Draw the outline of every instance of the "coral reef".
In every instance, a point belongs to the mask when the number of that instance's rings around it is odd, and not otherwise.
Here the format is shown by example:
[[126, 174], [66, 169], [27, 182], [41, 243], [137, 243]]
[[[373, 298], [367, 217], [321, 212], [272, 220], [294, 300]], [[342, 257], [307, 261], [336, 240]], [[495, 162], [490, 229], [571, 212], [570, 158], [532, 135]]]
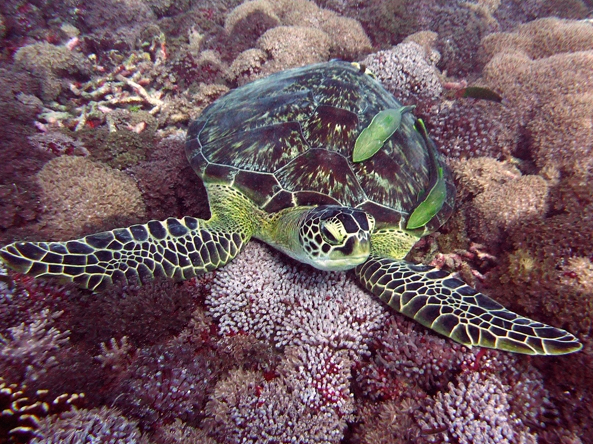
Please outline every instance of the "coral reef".
[[81, 157], [64, 156], [58, 157], [47, 163], [37, 176], [41, 189], [42, 200], [46, 209], [42, 220], [43, 228], [52, 238], [81, 236], [84, 232], [95, 230], [111, 218], [122, 218], [129, 221], [139, 221], [143, 219], [145, 211], [141, 195], [132, 179], [123, 173]]
[[384, 86], [400, 100], [406, 103], [419, 98], [436, 98], [441, 95], [442, 89], [439, 72], [434, 64], [435, 57], [429, 52], [430, 50], [413, 41], [408, 41], [397, 45], [389, 50], [376, 52], [366, 57], [362, 62], [374, 73]]
[[[278, 254], [272, 256], [266, 247], [253, 242], [246, 247], [246, 252], [227, 266], [217, 272], [210, 286], [211, 293], [205, 298], [209, 313], [219, 324], [220, 334], [227, 335], [245, 332], [270, 341], [280, 346], [292, 345], [314, 347], [328, 347], [335, 350], [348, 350], [352, 357], [367, 353], [367, 341], [385, 321], [385, 311], [379, 302], [370, 298], [342, 273], [323, 273], [297, 263], [290, 265], [280, 260]], [[295, 306], [302, 309], [293, 310]]]
[[114, 409], [103, 407], [89, 410], [83, 409], [66, 412], [59, 415], [46, 417], [42, 420], [34, 438], [29, 442], [33, 444], [48, 444], [69, 443], [73, 444], [96, 443], [149, 444], [149, 440], [141, 434], [135, 421], [127, 419]]
[[[0, 442], [133, 442], [154, 444], [264, 442], [392, 443], [417, 442], [582, 442], [593, 433], [591, 318], [593, 314], [593, 239], [592, 154], [593, 26], [585, 19], [592, 2], [547, 0], [395, 1], [318, 0], [244, 1], [101, 0], [88, 3], [8, 0], [0, 3], [0, 173], [0, 223], [2, 242], [28, 238], [65, 238], [139, 221], [186, 215], [209, 217], [205, 191], [183, 155], [186, 123], [229, 89], [281, 69], [336, 58], [362, 61], [402, 102], [413, 105], [453, 169], [458, 189], [457, 214], [437, 233], [423, 240], [410, 257], [457, 270], [504, 304], [524, 314], [572, 330], [585, 344], [584, 352], [560, 359], [528, 358], [461, 347], [384, 308], [356, 285], [348, 273], [319, 273], [252, 242], [230, 266], [182, 284], [161, 280], [140, 287], [116, 286], [101, 295], [0, 270]], [[466, 85], [484, 86], [502, 95], [502, 103], [460, 97]]]
[[[518, 121], [526, 127], [531, 143], [530, 152], [539, 168], [547, 166], [562, 169], [588, 169], [586, 160], [591, 157], [591, 129], [587, 122], [591, 109], [591, 98], [589, 94], [593, 79], [592, 72], [593, 55], [592, 51], [583, 51], [583, 47], [591, 48], [593, 28], [590, 24], [569, 22], [556, 19], [543, 19], [520, 28], [514, 33], [493, 34], [483, 42], [484, 58], [489, 61], [484, 68], [482, 80], [489, 86], [501, 92], [510, 105], [516, 109]], [[526, 39], [539, 42], [536, 47], [546, 49], [531, 50], [526, 43], [520, 43]], [[543, 78], [551, 80], [544, 82], [537, 80]]]
[[370, 51], [371, 43], [357, 21], [350, 18], [342, 17], [331, 11], [320, 8], [310, 0], [268, 2], [267, 0], [257, 0], [244, 3], [233, 10], [227, 17], [225, 28], [232, 42], [236, 42], [237, 53], [232, 55], [233, 61], [229, 69], [230, 79], [239, 85], [281, 70], [336, 58], [352, 60]]
[[538, 175], [524, 175], [512, 164], [500, 162], [488, 157], [479, 157], [451, 163], [460, 186], [460, 192], [462, 196], [471, 196], [471, 204], [465, 209], [468, 219], [468, 231], [473, 240], [486, 244], [494, 252], [498, 250], [503, 243], [503, 239], [516, 227], [521, 223], [531, 220], [542, 220], [548, 209], [548, 205], [550, 184], [542, 177]]
[[65, 87], [64, 82], [64, 78], [69, 76], [72, 79], [89, 77], [91, 69], [89, 61], [80, 54], [72, 51], [65, 46], [59, 46], [48, 43], [36, 43], [23, 47], [17, 51], [14, 57], [16, 66], [31, 73], [39, 82], [42, 93], [41, 98], [48, 101], [57, 98]]
[[[484, 378], [476, 372], [464, 372], [458, 379], [458, 384], [449, 383], [448, 392], [439, 392], [425, 407], [427, 411], [420, 415], [419, 422], [423, 430], [437, 430], [446, 429], [450, 440], [465, 444], [478, 442], [515, 443], [536, 444], [536, 435], [529, 433], [524, 425], [510, 411], [509, 401], [501, 381], [494, 375], [489, 375]], [[433, 433], [434, 437], [426, 442], [440, 442], [443, 438], [440, 433]]]

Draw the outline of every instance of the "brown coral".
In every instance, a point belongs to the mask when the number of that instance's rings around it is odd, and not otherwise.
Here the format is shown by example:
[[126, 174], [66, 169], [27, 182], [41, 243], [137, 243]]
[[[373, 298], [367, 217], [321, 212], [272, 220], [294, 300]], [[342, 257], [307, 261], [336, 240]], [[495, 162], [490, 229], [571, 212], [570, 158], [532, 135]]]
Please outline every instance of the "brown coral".
[[488, 60], [498, 53], [503, 52], [522, 52], [532, 59], [539, 59], [549, 57], [555, 54], [590, 50], [593, 46], [593, 26], [589, 23], [582, 21], [564, 20], [550, 17], [537, 20], [521, 25], [513, 32], [497, 33], [491, 34], [482, 39], [481, 44], [482, 57]]
[[47, 234], [54, 238], [78, 236], [91, 229], [102, 227], [106, 220], [120, 218], [129, 222], [143, 220], [145, 213], [145, 209], [141, 194], [132, 179], [123, 173], [81, 157], [62, 156], [48, 162], [37, 176], [42, 192], [42, 199], [46, 208], [42, 222]]
[[546, 19], [521, 27], [517, 32], [495, 34], [484, 39], [482, 45], [484, 58], [489, 61], [484, 68], [482, 82], [502, 93], [507, 104], [513, 108], [519, 124], [525, 128], [528, 155], [539, 168], [556, 168], [571, 175], [591, 168], [591, 154], [593, 150], [593, 131], [590, 118], [593, 108], [593, 53], [590, 49], [593, 43], [593, 26], [580, 22]]
[[42, 91], [42, 99], [47, 100], [55, 100], [64, 88], [63, 81], [65, 77], [81, 76], [85, 77], [90, 74], [90, 64], [88, 60], [80, 54], [70, 50], [64, 46], [57, 46], [45, 42], [41, 42], [26, 46], [18, 50], [15, 56], [15, 62], [16, 66], [31, 73], [39, 81]]
[[320, 8], [313, 2], [306, 0], [269, 2], [265, 0], [256, 0], [244, 3], [236, 8], [229, 14], [225, 23], [225, 28], [230, 35], [230, 42], [236, 42], [235, 49], [243, 52], [235, 56], [230, 69], [230, 79], [240, 84], [281, 70], [327, 60], [332, 57], [350, 60], [370, 51], [371, 44], [359, 22], [353, 19], [342, 17], [332, 11]]

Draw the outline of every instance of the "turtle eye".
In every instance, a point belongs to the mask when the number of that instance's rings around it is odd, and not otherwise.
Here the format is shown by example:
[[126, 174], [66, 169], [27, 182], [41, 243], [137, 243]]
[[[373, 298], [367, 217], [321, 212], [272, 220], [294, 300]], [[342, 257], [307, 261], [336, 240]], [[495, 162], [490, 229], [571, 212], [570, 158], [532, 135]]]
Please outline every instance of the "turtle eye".
[[339, 245], [343, 243], [345, 236], [345, 231], [342, 224], [338, 221], [323, 221], [321, 224], [321, 233], [322, 237], [328, 244], [333, 245]]

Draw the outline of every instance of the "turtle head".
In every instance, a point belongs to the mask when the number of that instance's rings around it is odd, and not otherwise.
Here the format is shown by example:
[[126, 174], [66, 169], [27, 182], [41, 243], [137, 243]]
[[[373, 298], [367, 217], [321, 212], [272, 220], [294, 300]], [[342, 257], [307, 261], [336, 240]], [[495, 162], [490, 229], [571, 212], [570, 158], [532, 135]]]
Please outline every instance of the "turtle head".
[[371, 234], [375, 225], [374, 217], [361, 210], [339, 206], [320, 206], [311, 209], [305, 213], [299, 224], [299, 242], [302, 249], [299, 259], [319, 269], [329, 271], [350, 269], [368, 260], [371, 248]]

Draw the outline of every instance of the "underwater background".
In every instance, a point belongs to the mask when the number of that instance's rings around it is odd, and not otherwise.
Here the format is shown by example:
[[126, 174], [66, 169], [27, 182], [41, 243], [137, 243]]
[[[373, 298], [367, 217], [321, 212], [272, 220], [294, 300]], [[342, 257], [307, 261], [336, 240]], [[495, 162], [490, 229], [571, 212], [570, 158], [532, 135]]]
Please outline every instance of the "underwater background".
[[[349, 273], [324, 273], [295, 262], [254, 241], [226, 268], [179, 284], [161, 279], [141, 287], [118, 285], [101, 294], [0, 269], [0, 442], [46, 443], [552, 443], [593, 443], [593, 25], [591, 0], [324, 0], [193, 1], [189, 0], [4, 0], [0, 5], [0, 243], [18, 240], [62, 240], [154, 219], [187, 216], [209, 217], [205, 190], [184, 157], [186, 126], [209, 104], [233, 88], [281, 70], [336, 58], [364, 63], [399, 101], [413, 105], [454, 172], [458, 193], [455, 215], [437, 232], [423, 239], [409, 255], [410, 260], [444, 267], [514, 311], [572, 332], [584, 343], [582, 352], [560, 357], [533, 357], [461, 346], [388, 309], [357, 286]], [[473, 85], [482, 87], [482, 98], [467, 92]]]

